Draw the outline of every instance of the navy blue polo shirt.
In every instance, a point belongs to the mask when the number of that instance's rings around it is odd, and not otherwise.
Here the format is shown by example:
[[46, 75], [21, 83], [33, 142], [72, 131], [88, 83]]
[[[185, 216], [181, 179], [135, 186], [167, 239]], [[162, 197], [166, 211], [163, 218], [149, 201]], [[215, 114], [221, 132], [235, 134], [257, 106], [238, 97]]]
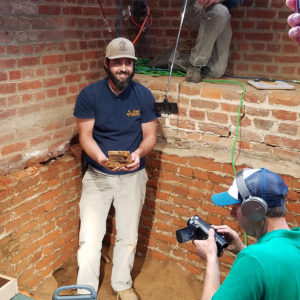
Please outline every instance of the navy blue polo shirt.
[[[126, 89], [117, 97], [108, 86], [108, 79], [106, 78], [90, 85], [84, 88], [79, 94], [75, 105], [74, 116], [80, 119], [95, 119], [95, 123], [93, 131], [93, 136], [103, 153], [107, 156], [109, 150], [125, 150], [133, 152], [138, 148], [142, 140], [142, 123], [147, 123], [159, 117], [155, 112], [154, 105], [155, 100], [150, 90], [138, 83], [131, 81]], [[110, 172], [87, 155], [87, 161], [93, 167], [107, 174], [126, 174], [129, 172]], [[145, 159], [142, 157], [140, 167], [137, 171], [145, 168]]]

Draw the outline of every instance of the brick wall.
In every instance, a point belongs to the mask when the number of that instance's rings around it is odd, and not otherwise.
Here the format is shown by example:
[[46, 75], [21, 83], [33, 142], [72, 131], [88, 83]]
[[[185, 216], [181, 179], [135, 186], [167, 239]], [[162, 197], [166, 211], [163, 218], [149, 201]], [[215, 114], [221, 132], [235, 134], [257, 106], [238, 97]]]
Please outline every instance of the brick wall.
[[[72, 114], [76, 96], [83, 86], [103, 76], [102, 65], [104, 44], [111, 39], [100, 13], [97, 0], [15, 1], [2, 0], [0, 14], [1, 25], [0, 38], [0, 180], [0, 272], [17, 277], [22, 287], [35, 288], [68, 258], [76, 253], [78, 228], [78, 203], [80, 191], [80, 160], [67, 151], [71, 140], [76, 133], [75, 121]], [[159, 120], [158, 144], [148, 160], [149, 181], [146, 202], [141, 221], [139, 255], [151, 255], [159, 259], [174, 259], [185, 268], [202, 277], [203, 266], [189, 244], [177, 246], [174, 235], [176, 229], [185, 226], [189, 216], [197, 211], [207, 222], [233, 224], [228, 211], [211, 205], [209, 199], [210, 193], [225, 190], [231, 182], [233, 175], [231, 151], [236, 135], [237, 113], [242, 91], [240, 85], [224, 83], [214, 84], [206, 82], [199, 84], [186, 83], [183, 78], [172, 78], [168, 99], [178, 103], [179, 115], [164, 116]], [[289, 186], [288, 207], [292, 212], [287, 216], [291, 226], [299, 225], [299, 204], [300, 124], [299, 87], [291, 91], [258, 91], [248, 85], [242, 108], [239, 137], [233, 154], [235, 166], [267, 167], [283, 175]], [[256, 68], [256, 75], [279, 76], [286, 79], [294, 79], [299, 73], [298, 59], [299, 49], [287, 39], [285, 19], [288, 11], [280, 1], [264, 1], [245, 1], [243, 6], [235, 9], [233, 16], [234, 35], [229, 70], [238, 75], [251, 75]], [[151, 41], [153, 54], [158, 53], [174, 44], [178, 28], [182, 1], [160, 1], [150, 1], [153, 18]], [[167, 78], [155, 78], [137, 74], [136, 79], [149, 87], [158, 101], [163, 99]], [[115, 29], [116, 1], [102, 1], [111, 27]], [[195, 34], [184, 29], [180, 45], [183, 50], [190, 48]], [[121, 20], [121, 33], [133, 39], [137, 32], [127, 21]], [[147, 56], [147, 38], [143, 35], [137, 43], [138, 54]], [[226, 273], [232, 258], [226, 253], [222, 259], [222, 275]], [[114, 235], [106, 237], [108, 241], [113, 241]]]
[[1, 4], [0, 16], [1, 20], [0, 43], [0, 124], [1, 128], [0, 139], [0, 173], [5, 174], [36, 162], [43, 161], [64, 153], [68, 147], [69, 141], [75, 133], [75, 123], [72, 114], [75, 99], [80, 90], [88, 83], [98, 79], [102, 70], [103, 55], [102, 50], [109, 36], [106, 36], [103, 21], [99, 16], [100, 10], [96, 1], [18, 1], [3, 0]]
[[[179, 115], [164, 116], [160, 119], [159, 140], [163, 144], [177, 148], [177, 153], [181, 153], [179, 149], [192, 149], [200, 153], [217, 160], [230, 159], [230, 153], [235, 140], [237, 140], [234, 156], [234, 161], [241, 164], [245, 163], [250, 159], [263, 158], [264, 163], [273, 167], [274, 162], [282, 161], [280, 169], [286, 169], [289, 174], [298, 174], [295, 167], [299, 165], [300, 159], [300, 90], [298, 86], [293, 90], [258, 90], [244, 81], [203, 82], [199, 84], [187, 83], [182, 76], [178, 78], [172, 78], [168, 94], [168, 101], [178, 103]], [[157, 101], [163, 101], [167, 82], [165, 77], [157, 78], [139, 74], [134, 78], [152, 90]], [[238, 137], [236, 132], [237, 128], [238, 113], [240, 104], [241, 106]], [[241, 100], [244, 87], [246, 92]], [[217, 156], [220, 152], [224, 151], [221, 156]]]
[[[104, 75], [102, 65], [104, 47], [111, 38], [102, 16], [97, 0], [18, 1], [4, 0], [1, 2], [0, 59], [0, 125], [3, 129], [0, 134], [0, 174], [5, 174], [64, 153], [76, 130], [72, 113], [76, 96], [82, 87]], [[263, 76], [294, 79], [300, 75], [299, 47], [288, 40], [286, 18], [289, 11], [284, 5], [284, 1], [251, 1], [245, 0], [243, 5], [234, 9], [232, 21], [234, 30], [229, 72], [235, 75]], [[159, 53], [175, 44], [183, 1], [154, 1], [149, 1], [153, 20], [150, 35], [152, 55]], [[104, 12], [112, 29], [116, 33], [117, 2], [109, 0], [103, 2]], [[121, 17], [119, 29], [119, 34], [134, 39], [139, 29]], [[196, 32], [192, 32], [184, 28], [179, 48], [185, 51], [192, 47]], [[138, 56], [148, 56], [148, 36], [144, 32], [136, 43]], [[125, 9], [125, 2], [122, 4], [121, 10]]]
[[[79, 145], [73, 145], [74, 156], [67, 152], [61, 157], [52, 160], [46, 164], [37, 164], [24, 170], [0, 177], [0, 273], [18, 278], [19, 288], [23, 290], [33, 290], [41, 286], [46, 279], [65, 262], [70, 258], [76, 256], [78, 245], [79, 214], [78, 205], [81, 188], [81, 170], [80, 149]], [[149, 178], [146, 199], [140, 222], [139, 239], [137, 255], [143, 256], [147, 255], [160, 260], [172, 260], [202, 280], [205, 268], [203, 262], [197, 257], [191, 243], [178, 244], [175, 237], [175, 231], [186, 226], [187, 219], [194, 214], [198, 214], [207, 222], [217, 224], [226, 224], [238, 231], [243, 239], [240, 229], [231, 217], [228, 208], [216, 207], [210, 202], [210, 195], [214, 192], [224, 191], [232, 183], [233, 173], [231, 163], [222, 162], [193, 153], [191, 149], [187, 151], [183, 149], [180, 154], [173, 154], [171, 149], [160, 150], [156, 148], [147, 159], [147, 170]], [[300, 193], [299, 176], [292, 176], [280, 173], [289, 187], [287, 206], [289, 210], [287, 218], [290, 227], [299, 226], [300, 220]], [[226, 276], [234, 257], [225, 251], [220, 261], [220, 266], [222, 278]], [[107, 223], [108, 227], [108, 233], [105, 240], [106, 245], [115, 241], [114, 216], [113, 210]], [[250, 162], [244, 166], [252, 166]], [[243, 166], [239, 165], [238, 170]]]
[[[191, 243], [178, 245], [175, 238], [175, 230], [186, 226], [187, 218], [196, 213], [209, 223], [230, 225], [242, 234], [230, 215], [228, 209], [213, 206], [210, 201], [210, 194], [223, 191], [230, 185], [234, 174], [230, 156], [234, 140], [238, 107], [240, 102], [242, 86], [233, 84], [204, 82], [200, 84], [187, 84], [182, 77], [172, 80], [169, 92], [169, 101], [177, 102], [179, 107], [179, 115], [163, 115], [159, 121], [159, 142], [149, 158], [147, 170], [149, 175], [146, 202], [141, 216], [138, 255], [149, 255], [157, 259], [170, 259], [175, 261], [188, 271], [203, 279], [204, 265], [195, 254]], [[81, 187], [81, 166], [78, 146], [73, 146], [76, 157], [67, 152], [62, 156], [40, 165], [36, 164], [24, 170], [12, 173], [1, 177], [1, 207], [0, 272], [17, 277], [20, 285], [24, 289], [35, 288], [65, 261], [76, 253], [78, 241], [78, 203]], [[239, 138], [234, 153], [234, 160], [237, 170], [244, 166], [253, 167], [266, 167], [281, 174], [290, 188], [287, 200], [289, 212], [287, 218], [290, 226], [298, 226], [300, 222], [299, 149], [299, 127], [300, 120], [299, 91], [259, 91], [247, 86], [243, 104]], [[136, 80], [147, 85], [152, 91], [158, 101], [162, 100], [167, 78], [155, 78], [143, 75], [136, 75]], [[222, 277], [226, 276], [233, 258], [229, 253], [225, 253], [221, 260]], [[108, 234], [105, 241], [114, 243], [113, 212], [108, 221]]]
[[81, 171], [80, 160], [76, 160], [69, 153], [62, 157], [42, 165], [34, 165], [26, 169], [0, 177], [0, 273], [5, 274], [18, 279], [19, 289], [28, 291], [39, 286], [57, 269], [72, 256], [76, 255], [78, 244], [79, 212], [78, 205], [78, 199], [81, 189]]

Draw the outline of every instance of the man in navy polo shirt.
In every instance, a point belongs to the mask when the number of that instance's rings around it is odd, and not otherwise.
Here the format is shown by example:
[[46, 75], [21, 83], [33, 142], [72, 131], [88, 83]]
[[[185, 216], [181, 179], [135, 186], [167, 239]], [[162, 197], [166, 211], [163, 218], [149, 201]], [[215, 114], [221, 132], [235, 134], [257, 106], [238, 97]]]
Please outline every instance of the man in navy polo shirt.
[[[138, 236], [138, 228], [140, 216], [145, 197], [146, 185], [148, 178], [145, 169], [145, 157], [153, 148], [156, 142], [156, 128], [159, 115], [155, 113], [154, 106], [155, 99], [150, 91], [142, 85], [132, 81], [134, 75], [135, 51], [133, 44], [125, 38], [116, 38], [107, 45], [104, 66], [108, 77], [84, 88], [80, 93], [77, 99], [74, 112], [77, 122], [80, 143], [87, 156], [88, 168], [83, 179], [82, 195], [80, 201], [80, 217], [81, 223], [79, 237], [79, 249], [77, 255], [79, 269], [78, 273], [77, 284], [90, 285], [97, 291], [99, 283], [100, 258], [103, 238], [106, 232], [106, 220], [112, 203], [115, 209], [116, 237], [113, 256], [113, 267], [111, 279], [112, 288], [117, 294], [117, 299], [136, 300], [138, 298], [132, 287], [131, 272], [134, 260]], [[130, 151], [131, 163], [125, 167], [107, 167], [108, 155], [109, 150]]]

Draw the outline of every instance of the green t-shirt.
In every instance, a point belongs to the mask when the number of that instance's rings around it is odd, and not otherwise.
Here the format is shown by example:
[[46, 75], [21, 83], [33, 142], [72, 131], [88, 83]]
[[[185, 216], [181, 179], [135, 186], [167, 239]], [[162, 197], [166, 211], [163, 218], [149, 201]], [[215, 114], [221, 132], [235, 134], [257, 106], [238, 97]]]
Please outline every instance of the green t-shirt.
[[270, 232], [261, 237], [256, 244], [249, 246], [240, 252], [237, 256], [227, 277], [212, 298], [214, 300], [300, 300], [300, 227], [289, 230], [285, 230], [281, 229]]

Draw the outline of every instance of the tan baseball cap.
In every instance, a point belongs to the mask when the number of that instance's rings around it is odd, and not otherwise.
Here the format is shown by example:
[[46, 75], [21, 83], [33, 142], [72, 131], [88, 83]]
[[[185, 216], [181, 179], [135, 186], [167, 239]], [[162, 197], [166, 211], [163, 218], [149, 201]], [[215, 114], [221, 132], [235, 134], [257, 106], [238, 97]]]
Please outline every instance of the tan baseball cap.
[[134, 46], [132, 42], [125, 38], [120, 37], [114, 39], [107, 45], [106, 50], [106, 58], [112, 59], [123, 58], [131, 58], [135, 60], [138, 60], [135, 56], [135, 51]]

